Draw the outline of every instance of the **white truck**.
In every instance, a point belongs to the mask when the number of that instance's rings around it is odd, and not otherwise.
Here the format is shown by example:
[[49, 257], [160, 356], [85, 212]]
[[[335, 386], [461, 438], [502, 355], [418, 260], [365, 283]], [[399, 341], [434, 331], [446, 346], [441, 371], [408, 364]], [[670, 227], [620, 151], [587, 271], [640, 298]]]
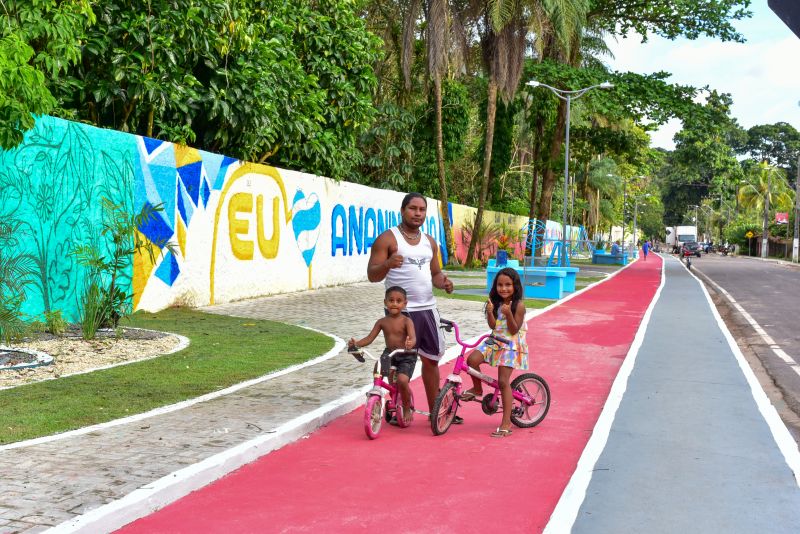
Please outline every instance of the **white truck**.
[[666, 242], [667, 246], [672, 248], [673, 253], [678, 253], [685, 242], [697, 242], [697, 226], [675, 226], [666, 228]]

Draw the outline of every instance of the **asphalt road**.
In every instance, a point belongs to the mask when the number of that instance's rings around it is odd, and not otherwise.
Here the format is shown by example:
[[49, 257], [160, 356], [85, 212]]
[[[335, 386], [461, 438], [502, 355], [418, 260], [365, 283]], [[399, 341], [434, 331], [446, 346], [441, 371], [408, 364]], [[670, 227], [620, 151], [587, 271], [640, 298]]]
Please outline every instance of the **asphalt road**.
[[[752, 258], [705, 254], [700, 258], [693, 258], [692, 269], [695, 273], [708, 278], [728, 293], [720, 292], [712, 283], [707, 285], [723, 317], [745, 353], [750, 352], [756, 356], [782, 398], [772, 400], [782, 400], [792, 413], [778, 409], [800, 443], [800, 320], [800, 267]], [[748, 314], [771, 340], [764, 337], [730, 300], [731, 298]]]

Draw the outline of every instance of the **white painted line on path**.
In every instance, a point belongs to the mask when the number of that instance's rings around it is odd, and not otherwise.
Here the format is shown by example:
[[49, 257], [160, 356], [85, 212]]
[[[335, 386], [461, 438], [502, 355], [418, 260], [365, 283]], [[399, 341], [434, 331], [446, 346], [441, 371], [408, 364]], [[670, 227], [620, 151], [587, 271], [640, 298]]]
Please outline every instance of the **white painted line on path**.
[[[732, 335], [725, 324], [711, 298], [703, 282], [688, 269], [690, 275], [695, 279], [702, 289], [707, 301], [720, 329], [724, 335], [751, 389], [753, 397], [760, 412], [766, 421], [775, 441], [787, 464], [794, 474], [797, 485], [800, 487], [800, 449], [764, 391], [750, 366]], [[717, 288], [724, 291], [719, 285], [714, 284]]]
[[575, 470], [559, 500], [544, 530], [544, 534], [559, 534], [571, 531], [580, 508], [585, 499], [595, 466], [606, 445], [615, 416], [625, 393], [629, 377], [634, 367], [636, 357], [641, 347], [654, 308], [659, 299], [665, 283], [665, 269], [666, 259], [662, 257], [661, 279], [660, 284], [651, 302], [646, 310], [632, 343], [613, 383], [608, 397], [585, 448], [579, 459]]
[[339, 354], [345, 346], [345, 342], [341, 338], [309, 327], [301, 326], [299, 327], [321, 333], [330, 337], [334, 340], [334, 347], [326, 353], [320, 356], [302, 363], [291, 366], [269, 374], [236, 384], [227, 388], [173, 404], [161, 407], [142, 413], [66, 432], [18, 442], [0, 446], [0, 452], [13, 449], [33, 446], [81, 435], [100, 430], [130, 423], [176, 411], [203, 402], [209, 401], [235, 392], [247, 387], [252, 386], [327, 360]]

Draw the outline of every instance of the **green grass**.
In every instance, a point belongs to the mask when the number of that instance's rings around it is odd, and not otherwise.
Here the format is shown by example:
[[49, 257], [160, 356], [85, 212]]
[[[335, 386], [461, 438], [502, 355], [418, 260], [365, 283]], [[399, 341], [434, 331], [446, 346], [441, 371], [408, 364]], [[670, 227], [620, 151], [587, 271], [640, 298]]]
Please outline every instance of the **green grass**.
[[576, 278], [576, 286], [579, 284], [583, 284], [584, 287], [592, 283], [603, 280], [607, 277], [603, 276], [582, 276], [578, 275]]
[[324, 353], [332, 348], [334, 342], [328, 337], [297, 327], [269, 321], [221, 316], [184, 309], [170, 309], [155, 314], [139, 312], [121, 326], [133, 326], [178, 333], [190, 339], [191, 345], [178, 353], [100, 371], [21, 386], [0, 392], [0, 444], [38, 437], [117, 419], [195, 397], [305, 361]]
[[[438, 298], [447, 298], [470, 301], [482, 302], [486, 302], [487, 298], [486, 296], [476, 295], [467, 295], [454, 293], [448, 294], [443, 290], [434, 288], [434, 295]], [[543, 308], [555, 302], [554, 300], [540, 299], [525, 299], [525, 305], [526, 309]], [[470, 286], [459, 286], [458, 289], [466, 289], [471, 288]], [[485, 284], [484, 285], [476, 286], [473, 288], [484, 288]]]

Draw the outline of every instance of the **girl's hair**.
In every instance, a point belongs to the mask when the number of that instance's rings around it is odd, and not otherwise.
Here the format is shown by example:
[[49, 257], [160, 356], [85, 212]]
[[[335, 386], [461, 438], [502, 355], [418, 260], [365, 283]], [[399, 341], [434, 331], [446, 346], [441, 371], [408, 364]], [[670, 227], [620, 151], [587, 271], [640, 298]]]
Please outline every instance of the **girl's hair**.
[[495, 277], [489, 294], [489, 298], [494, 308], [496, 318], [504, 299], [497, 293], [497, 285], [499, 277], [503, 274], [512, 280], [514, 290], [511, 299], [511, 312], [515, 313], [518, 303], [523, 297], [523, 291], [520, 277], [516, 270], [510, 267], [506, 267], [499, 271]]

